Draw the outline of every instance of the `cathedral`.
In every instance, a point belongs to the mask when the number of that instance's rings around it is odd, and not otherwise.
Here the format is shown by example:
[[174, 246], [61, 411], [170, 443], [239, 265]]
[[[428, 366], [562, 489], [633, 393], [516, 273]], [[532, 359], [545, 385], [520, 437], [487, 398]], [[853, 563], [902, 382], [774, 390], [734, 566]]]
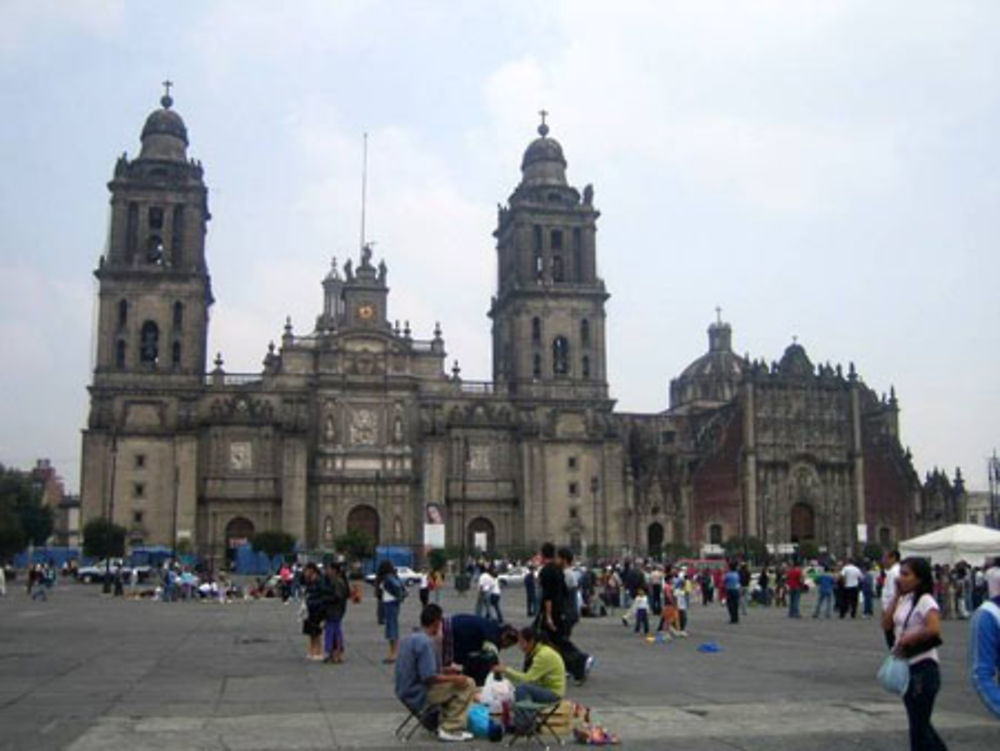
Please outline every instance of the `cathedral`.
[[651, 414], [616, 413], [607, 382], [605, 304], [610, 295], [598, 272], [594, 192], [568, 183], [565, 153], [544, 122], [522, 156], [520, 181], [498, 211], [495, 231], [497, 282], [489, 313], [492, 324], [492, 381], [469, 381], [448, 364], [440, 327], [425, 341], [389, 318], [389, 267], [365, 245], [357, 257], [332, 266], [320, 285], [321, 303], [313, 330], [298, 332], [287, 322], [280, 342], [269, 344], [259, 373], [228, 374], [220, 357], [208, 363], [207, 329], [213, 297], [206, 254], [208, 194], [201, 163], [188, 157], [188, 132], [168, 93], [142, 126], [139, 156], [118, 158], [110, 184], [111, 218], [107, 250], [98, 262], [99, 308], [88, 423], [82, 437], [82, 518], [108, 517], [127, 529], [130, 543], [180, 545], [218, 559], [259, 531], [279, 529], [292, 533], [303, 551], [330, 550], [345, 531], [361, 531], [378, 544], [522, 554], [548, 539], [594, 554], [719, 553], [731, 539], [755, 540], [777, 553], [808, 545], [843, 553], [906, 538], [921, 527], [921, 484], [899, 440], [896, 393], [879, 397], [851, 367], [814, 364], [796, 342], [773, 364], [733, 354], [731, 327], [719, 318], [708, 329], [708, 350], [669, 384], [669, 407]]

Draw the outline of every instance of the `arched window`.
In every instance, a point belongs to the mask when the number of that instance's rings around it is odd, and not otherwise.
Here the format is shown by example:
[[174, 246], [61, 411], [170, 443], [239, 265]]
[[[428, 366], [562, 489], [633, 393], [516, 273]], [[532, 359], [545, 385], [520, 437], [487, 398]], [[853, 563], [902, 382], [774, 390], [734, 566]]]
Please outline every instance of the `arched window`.
[[535, 354], [533, 357], [533, 376], [537, 378], [541, 377], [542, 373], [542, 359], [540, 354]]
[[147, 241], [146, 258], [147, 262], [153, 264], [161, 264], [163, 260], [164, 245], [161, 237], [157, 235], [151, 235]]
[[159, 332], [156, 323], [152, 321], [146, 321], [142, 327], [140, 337], [140, 360], [142, 363], [154, 365], [158, 362], [158, 344]]
[[532, 320], [532, 344], [539, 344], [541, 340], [541, 322], [539, 317], [534, 317]]
[[553, 281], [558, 282], [564, 281], [564, 267], [563, 260], [561, 255], [554, 255], [552, 258], [552, 271]]
[[588, 319], [582, 319], [580, 328], [581, 334], [581, 344], [585, 347], [590, 345], [590, 328]]
[[713, 545], [721, 545], [723, 533], [722, 525], [718, 524], [711, 524], [709, 530], [709, 542]]
[[586, 379], [590, 378], [590, 359], [588, 355], [584, 355], [582, 359], [582, 377]]
[[176, 368], [181, 365], [181, 342], [175, 341], [172, 345], [172, 366]]
[[119, 369], [124, 369], [126, 364], [126, 343], [123, 339], [119, 339], [116, 344], [116, 367]]
[[128, 305], [127, 300], [123, 299], [118, 302], [118, 324], [119, 328], [123, 328], [127, 325]]
[[173, 324], [175, 328], [181, 328], [183, 324], [183, 318], [184, 306], [180, 301], [176, 301], [173, 306]]
[[558, 376], [561, 375], [567, 375], [569, 371], [569, 344], [567, 339], [562, 336], [558, 336], [553, 341], [552, 347], [553, 365], [553, 373]]

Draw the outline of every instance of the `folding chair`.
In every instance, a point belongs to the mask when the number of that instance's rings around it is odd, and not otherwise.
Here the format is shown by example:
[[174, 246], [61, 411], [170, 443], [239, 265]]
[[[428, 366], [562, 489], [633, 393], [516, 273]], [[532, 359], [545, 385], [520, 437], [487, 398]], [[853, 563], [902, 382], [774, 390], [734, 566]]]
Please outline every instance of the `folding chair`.
[[408, 742], [421, 726], [431, 732], [437, 731], [440, 714], [440, 704], [426, 704], [419, 712], [404, 704], [408, 714], [396, 729], [393, 734], [404, 742]]
[[541, 703], [525, 700], [514, 703], [515, 730], [508, 743], [508, 747], [512, 746], [518, 739], [533, 740], [547, 751], [550, 745], [545, 739], [546, 732], [560, 746], [564, 745], [564, 740], [554, 730], [549, 723], [553, 719], [559, 708], [561, 702], [547, 703]]

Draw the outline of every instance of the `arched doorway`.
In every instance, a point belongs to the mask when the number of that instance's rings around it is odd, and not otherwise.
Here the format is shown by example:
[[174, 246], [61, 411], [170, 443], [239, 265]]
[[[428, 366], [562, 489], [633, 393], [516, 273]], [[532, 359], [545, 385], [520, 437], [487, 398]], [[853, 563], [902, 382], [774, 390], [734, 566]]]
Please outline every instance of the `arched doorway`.
[[815, 538], [815, 515], [811, 506], [805, 503], [800, 502], [792, 506], [790, 516], [790, 542], [795, 543], [812, 542]]
[[380, 524], [378, 512], [373, 507], [366, 505], [361, 505], [353, 507], [347, 517], [346, 527], [348, 531], [358, 531], [367, 535], [372, 541], [374, 545], [378, 545], [380, 541]]
[[468, 526], [468, 538], [467, 542], [470, 550], [477, 552], [491, 552], [495, 550], [495, 529], [493, 524], [488, 519], [481, 517], [477, 517], [470, 522]]
[[254, 534], [255, 528], [251, 521], [243, 517], [235, 517], [227, 523], [225, 530], [225, 539], [226, 557], [227, 563], [232, 563], [236, 555], [236, 549], [244, 545], [249, 544]]
[[664, 536], [664, 526], [658, 522], [654, 522], [648, 526], [647, 533], [647, 551], [649, 555], [657, 557], [661, 555], [663, 546]]

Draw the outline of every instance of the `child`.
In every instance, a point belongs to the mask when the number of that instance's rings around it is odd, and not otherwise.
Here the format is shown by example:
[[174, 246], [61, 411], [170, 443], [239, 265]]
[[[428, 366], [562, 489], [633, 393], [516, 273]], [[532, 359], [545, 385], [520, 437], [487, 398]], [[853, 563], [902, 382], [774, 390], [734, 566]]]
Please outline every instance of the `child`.
[[669, 637], [676, 636], [680, 633], [678, 619], [678, 615], [677, 600], [673, 582], [669, 581], [665, 581], [663, 595], [663, 606], [660, 621], [657, 628], [658, 632], [663, 631], [664, 625], [668, 625]]
[[[643, 633], [648, 635], [649, 631], [648, 611], [649, 607], [648, 600], [646, 596], [645, 588], [640, 586], [636, 592], [636, 596], [629, 614], [634, 615], [636, 621], [634, 632], [638, 634], [641, 625], [643, 629]], [[628, 614], [622, 616], [623, 625], [628, 626]]]
[[675, 581], [673, 590], [679, 619], [679, 629], [677, 635], [684, 637], [689, 636], [686, 630], [690, 593], [693, 588], [689, 579], [681, 572]]

